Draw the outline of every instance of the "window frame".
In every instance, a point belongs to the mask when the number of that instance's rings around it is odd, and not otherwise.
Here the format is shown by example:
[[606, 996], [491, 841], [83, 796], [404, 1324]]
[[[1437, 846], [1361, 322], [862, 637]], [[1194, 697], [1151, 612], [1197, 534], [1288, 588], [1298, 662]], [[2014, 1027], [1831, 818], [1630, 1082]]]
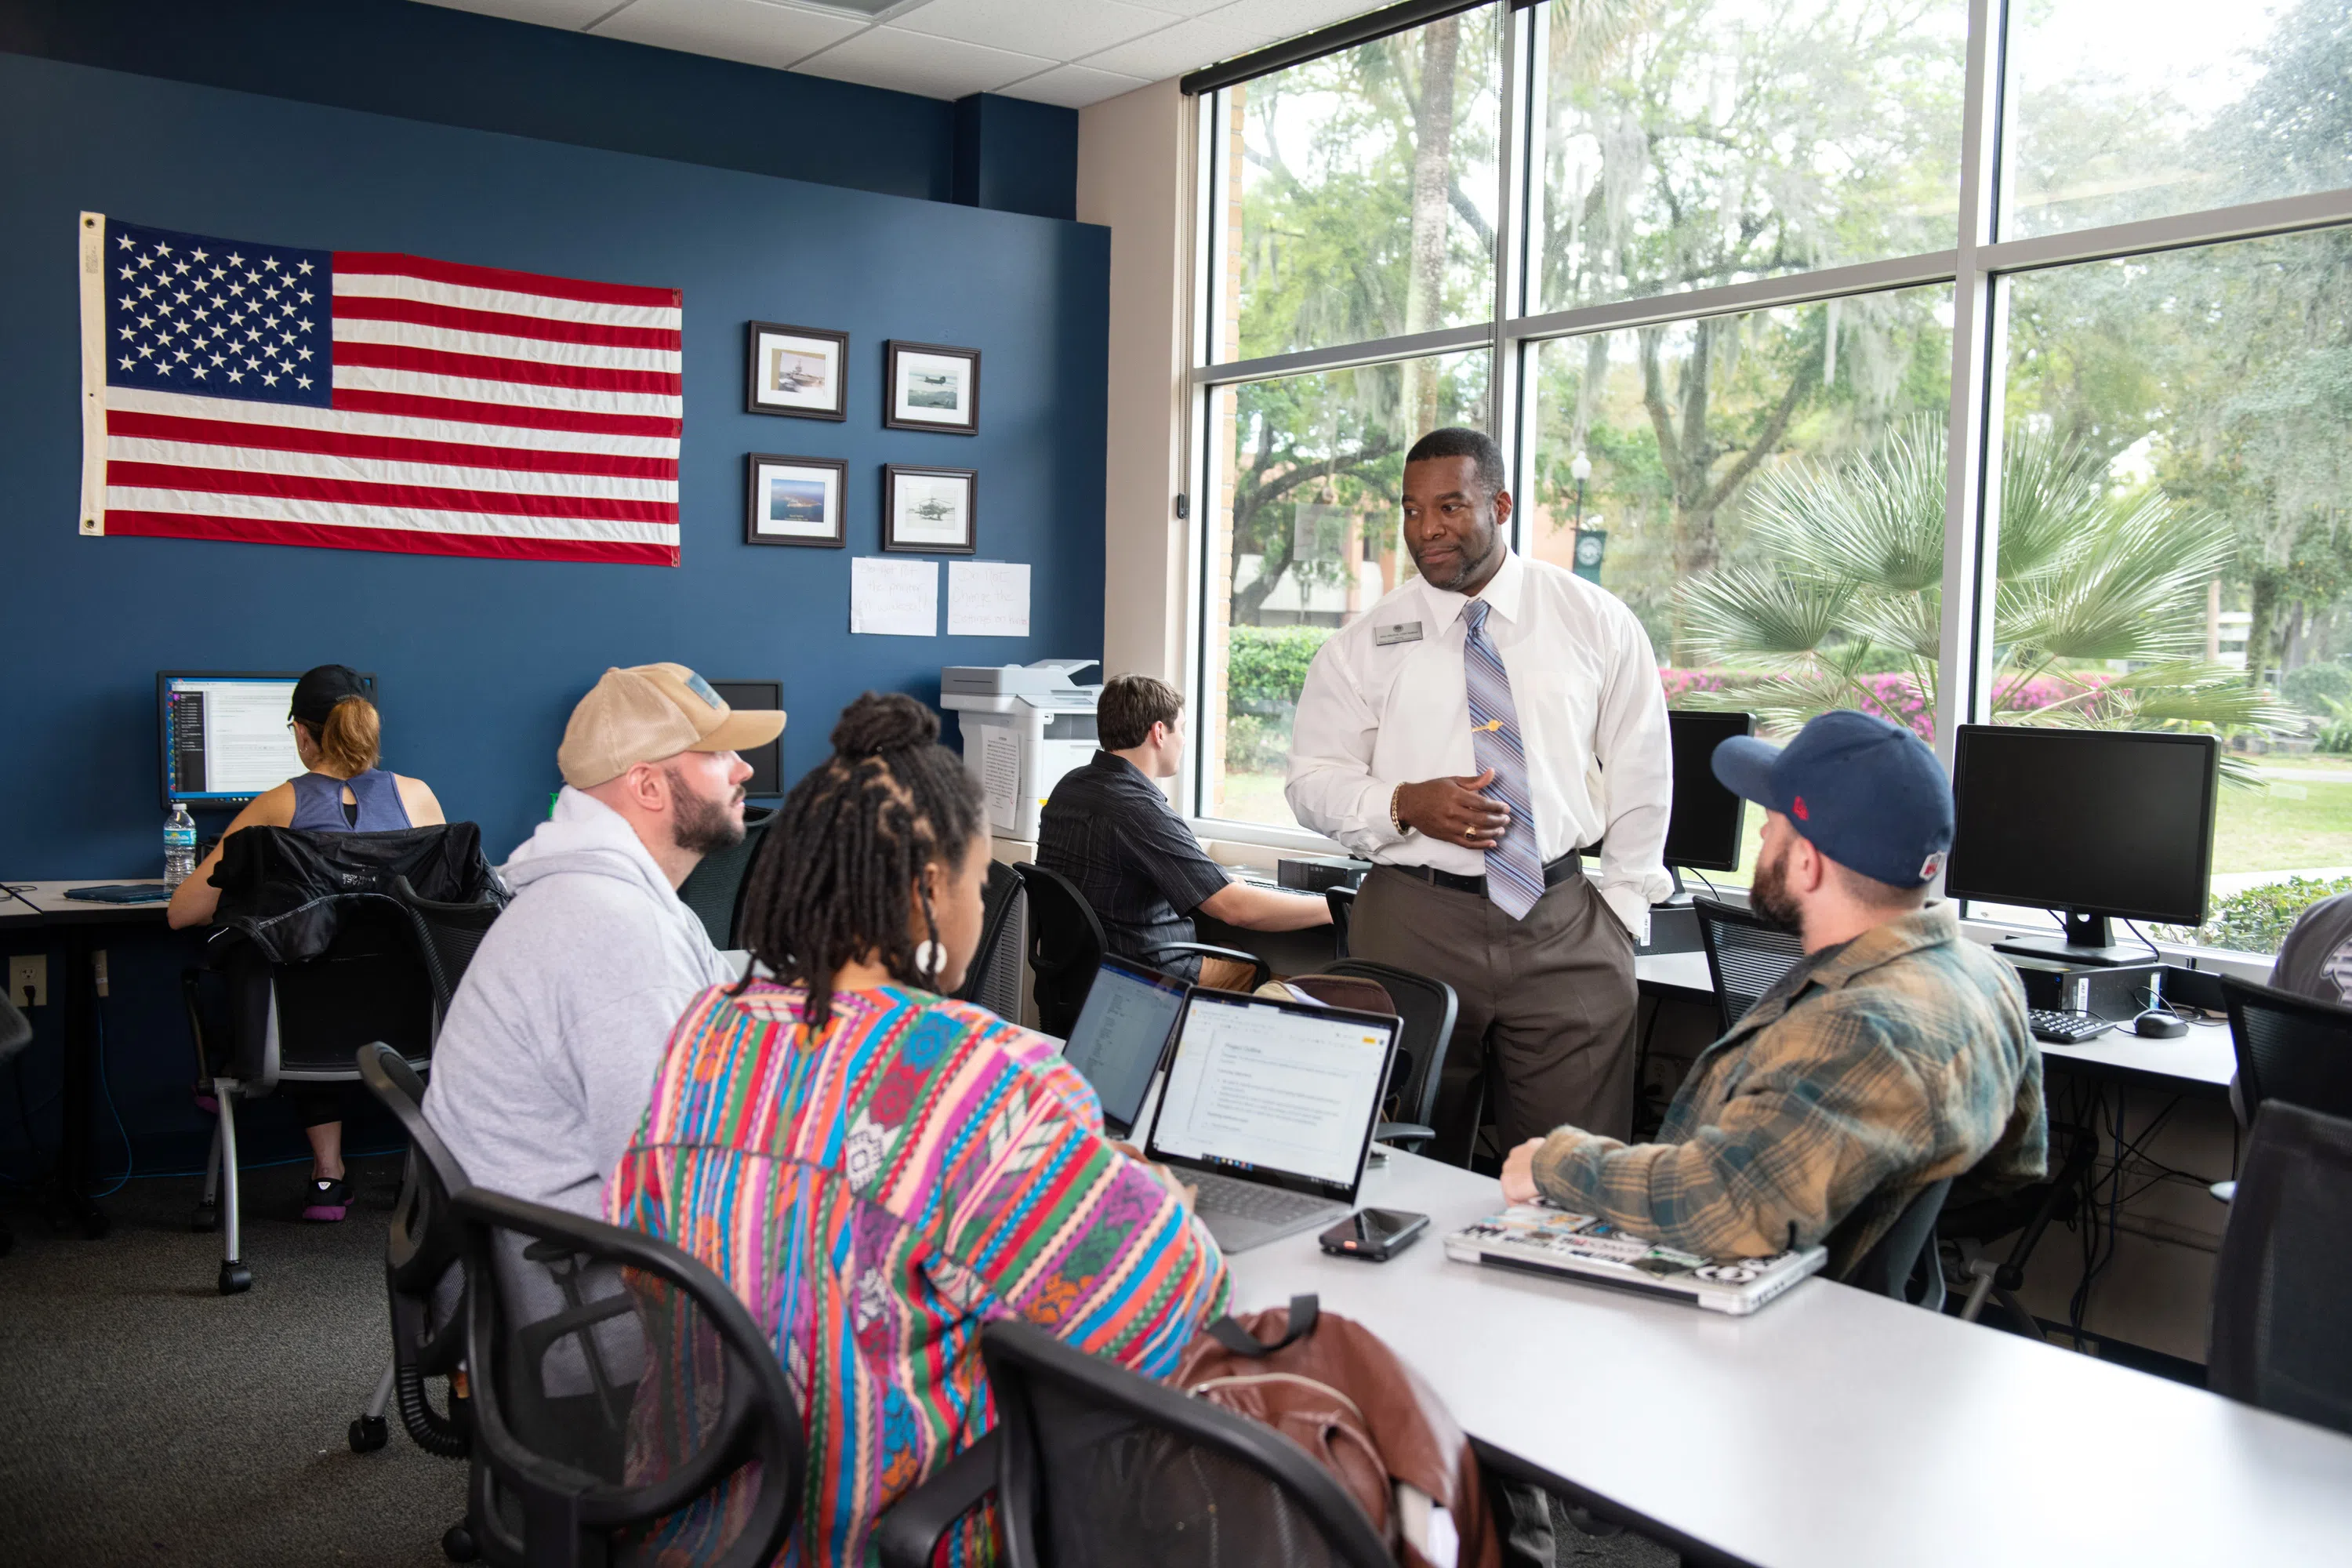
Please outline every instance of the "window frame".
[[[1953, 286], [1953, 358], [1947, 423], [1946, 536], [1937, 752], [1948, 768], [1957, 727], [1990, 717], [1992, 609], [1978, 565], [1997, 553], [2000, 454], [2007, 357], [2007, 279], [2025, 273], [2252, 238], [2352, 226], [2352, 186], [2017, 239], [1997, 236], [2007, 0], [1968, 0], [1956, 244], [1945, 249], [1545, 312], [1528, 312], [1528, 244], [1540, 215], [1549, 5], [1489, 0], [1504, 26], [1494, 252], [1495, 309], [1486, 322], [1244, 360], [1217, 361], [1210, 337], [1218, 330], [1224, 227], [1231, 207], [1221, 155], [1231, 135], [1223, 85], [1196, 95], [1194, 277], [1188, 296], [1192, 363], [1182, 437], [1194, 495], [1184, 661], [1197, 734], [1180, 784], [1186, 817], [1203, 838], [1326, 853], [1339, 847], [1318, 833], [1205, 816], [1208, 635], [1214, 623], [1207, 560], [1215, 489], [1210, 410], [1218, 390], [1251, 382], [1483, 349], [1489, 353], [1488, 431], [1501, 447], [1515, 492], [1525, 492], [1535, 440], [1534, 399], [1527, 395], [1538, 345], [1549, 341], [1941, 283]], [[1513, 549], [1526, 552], [1526, 508], [1512, 523]], [[1308, 57], [1293, 45], [1260, 75]], [[1404, 15], [1391, 31], [1421, 26], [1434, 16]], [[1358, 20], [1349, 47], [1369, 41]]]

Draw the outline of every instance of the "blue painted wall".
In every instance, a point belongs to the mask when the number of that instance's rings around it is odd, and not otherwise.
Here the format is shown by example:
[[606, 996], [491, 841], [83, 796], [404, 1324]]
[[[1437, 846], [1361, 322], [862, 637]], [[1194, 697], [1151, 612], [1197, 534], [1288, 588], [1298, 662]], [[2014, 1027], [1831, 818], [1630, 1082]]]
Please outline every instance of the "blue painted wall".
[[[334, 659], [380, 674], [389, 764], [430, 781], [454, 817], [474, 818], [501, 857], [542, 813], [568, 708], [606, 665], [677, 658], [713, 677], [784, 679], [789, 777], [820, 757], [832, 718], [861, 689], [897, 689], [935, 698], [940, 664], [1100, 654], [1108, 232], [1100, 228], [466, 130], [0, 54], [0, 619], [11, 653], [0, 692], [0, 877], [153, 876], [161, 859], [152, 674], [165, 668], [296, 668]], [[79, 538], [75, 214], [84, 208], [163, 226], [323, 247], [401, 250], [493, 266], [682, 289], [686, 313], [680, 569], [489, 562], [162, 540]], [[1026, 639], [856, 638], [846, 634], [849, 559], [878, 548], [880, 464], [939, 462], [979, 468], [981, 555], [1033, 563], [1033, 635]], [[853, 336], [845, 425], [742, 413], [742, 323], [756, 318], [843, 329]], [[742, 458], [749, 451], [844, 457], [850, 464], [848, 551], [743, 545]], [[883, 343], [893, 336], [976, 346], [985, 353], [980, 436], [964, 437], [881, 429]], [[186, 1115], [170, 1110], [184, 1050], [165, 994], [116, 965], [116, 1084], [134, 1136]]]

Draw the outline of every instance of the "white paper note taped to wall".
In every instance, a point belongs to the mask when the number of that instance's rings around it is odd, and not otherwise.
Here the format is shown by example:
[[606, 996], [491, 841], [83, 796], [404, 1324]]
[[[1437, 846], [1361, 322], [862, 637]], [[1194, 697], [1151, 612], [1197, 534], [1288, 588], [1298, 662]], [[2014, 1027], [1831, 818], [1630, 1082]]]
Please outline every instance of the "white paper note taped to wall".
[[980, 562], [953, 562], [949, 566], [948, 634], [953, 636], [1029, 637], [1031, 567], [1026, 563]]
[[853, 558], [850, 629], [853, 634], [929, 637], [938, 635], [939, 563], [872, 557]]

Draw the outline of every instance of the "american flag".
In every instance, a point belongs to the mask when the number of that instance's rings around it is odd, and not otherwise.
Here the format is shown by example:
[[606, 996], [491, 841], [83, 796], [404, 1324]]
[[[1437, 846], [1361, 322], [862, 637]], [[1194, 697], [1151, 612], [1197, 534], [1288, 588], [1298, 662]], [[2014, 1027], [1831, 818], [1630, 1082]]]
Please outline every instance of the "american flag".
[[677, 564], [681, 306], [677, 289], [583, 281], [387, 253], [313, 250], [145, 227], [82, 214], [85, 443], [83, 533], [194, 538], [518, 559]]

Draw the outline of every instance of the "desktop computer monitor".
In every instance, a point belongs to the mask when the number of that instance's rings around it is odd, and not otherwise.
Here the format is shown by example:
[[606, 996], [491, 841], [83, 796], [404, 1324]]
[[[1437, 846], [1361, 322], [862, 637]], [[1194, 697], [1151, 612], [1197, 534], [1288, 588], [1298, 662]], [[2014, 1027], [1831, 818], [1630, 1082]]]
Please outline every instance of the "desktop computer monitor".
[[[707, 682], [731, 709], [746, 710], [776, 710], [783, 709], [782, 680], [710, 680]], [[780, 796], [783, 792], [781, 781], [782, 774], [782, 735], [772, 742], [739, 753], [753, 771], [744, 788], [748, 797]]]
[[1666, 866], [1729, 872], [1738, 868], [1744, 826], [1744, 802], [1717, 781], [1711, 769], [1712, 753], [1724, 740], [1752, 733], [1753, 716], [1743, 712], [1669, 711], [1667, 716], [1673, 757], [1673, 804], [1663, 855]]
[[2101, 966], [2147, 960], [2147, 948], [2112, 946], [2110, 918], [2141, 919], [2194, 927], [2206, 913], [2218, 784], [2218, 744], [2210, 735], [1965, 724], [1957, 731], [1954, 753], [1955, 836], [1946, 874], [1946, 892], [1953, 897], [2061, 910], [2066, 934], [1999, 943], [2003, 952]]
[[[304, 771], [288, 724], [292, 694], [301, 672], [229, 672], [168, 671], [157, 674], [162, 805], [236, 808]], [[371, 697], [376, 691], [374, 676], [360, 678]]]

